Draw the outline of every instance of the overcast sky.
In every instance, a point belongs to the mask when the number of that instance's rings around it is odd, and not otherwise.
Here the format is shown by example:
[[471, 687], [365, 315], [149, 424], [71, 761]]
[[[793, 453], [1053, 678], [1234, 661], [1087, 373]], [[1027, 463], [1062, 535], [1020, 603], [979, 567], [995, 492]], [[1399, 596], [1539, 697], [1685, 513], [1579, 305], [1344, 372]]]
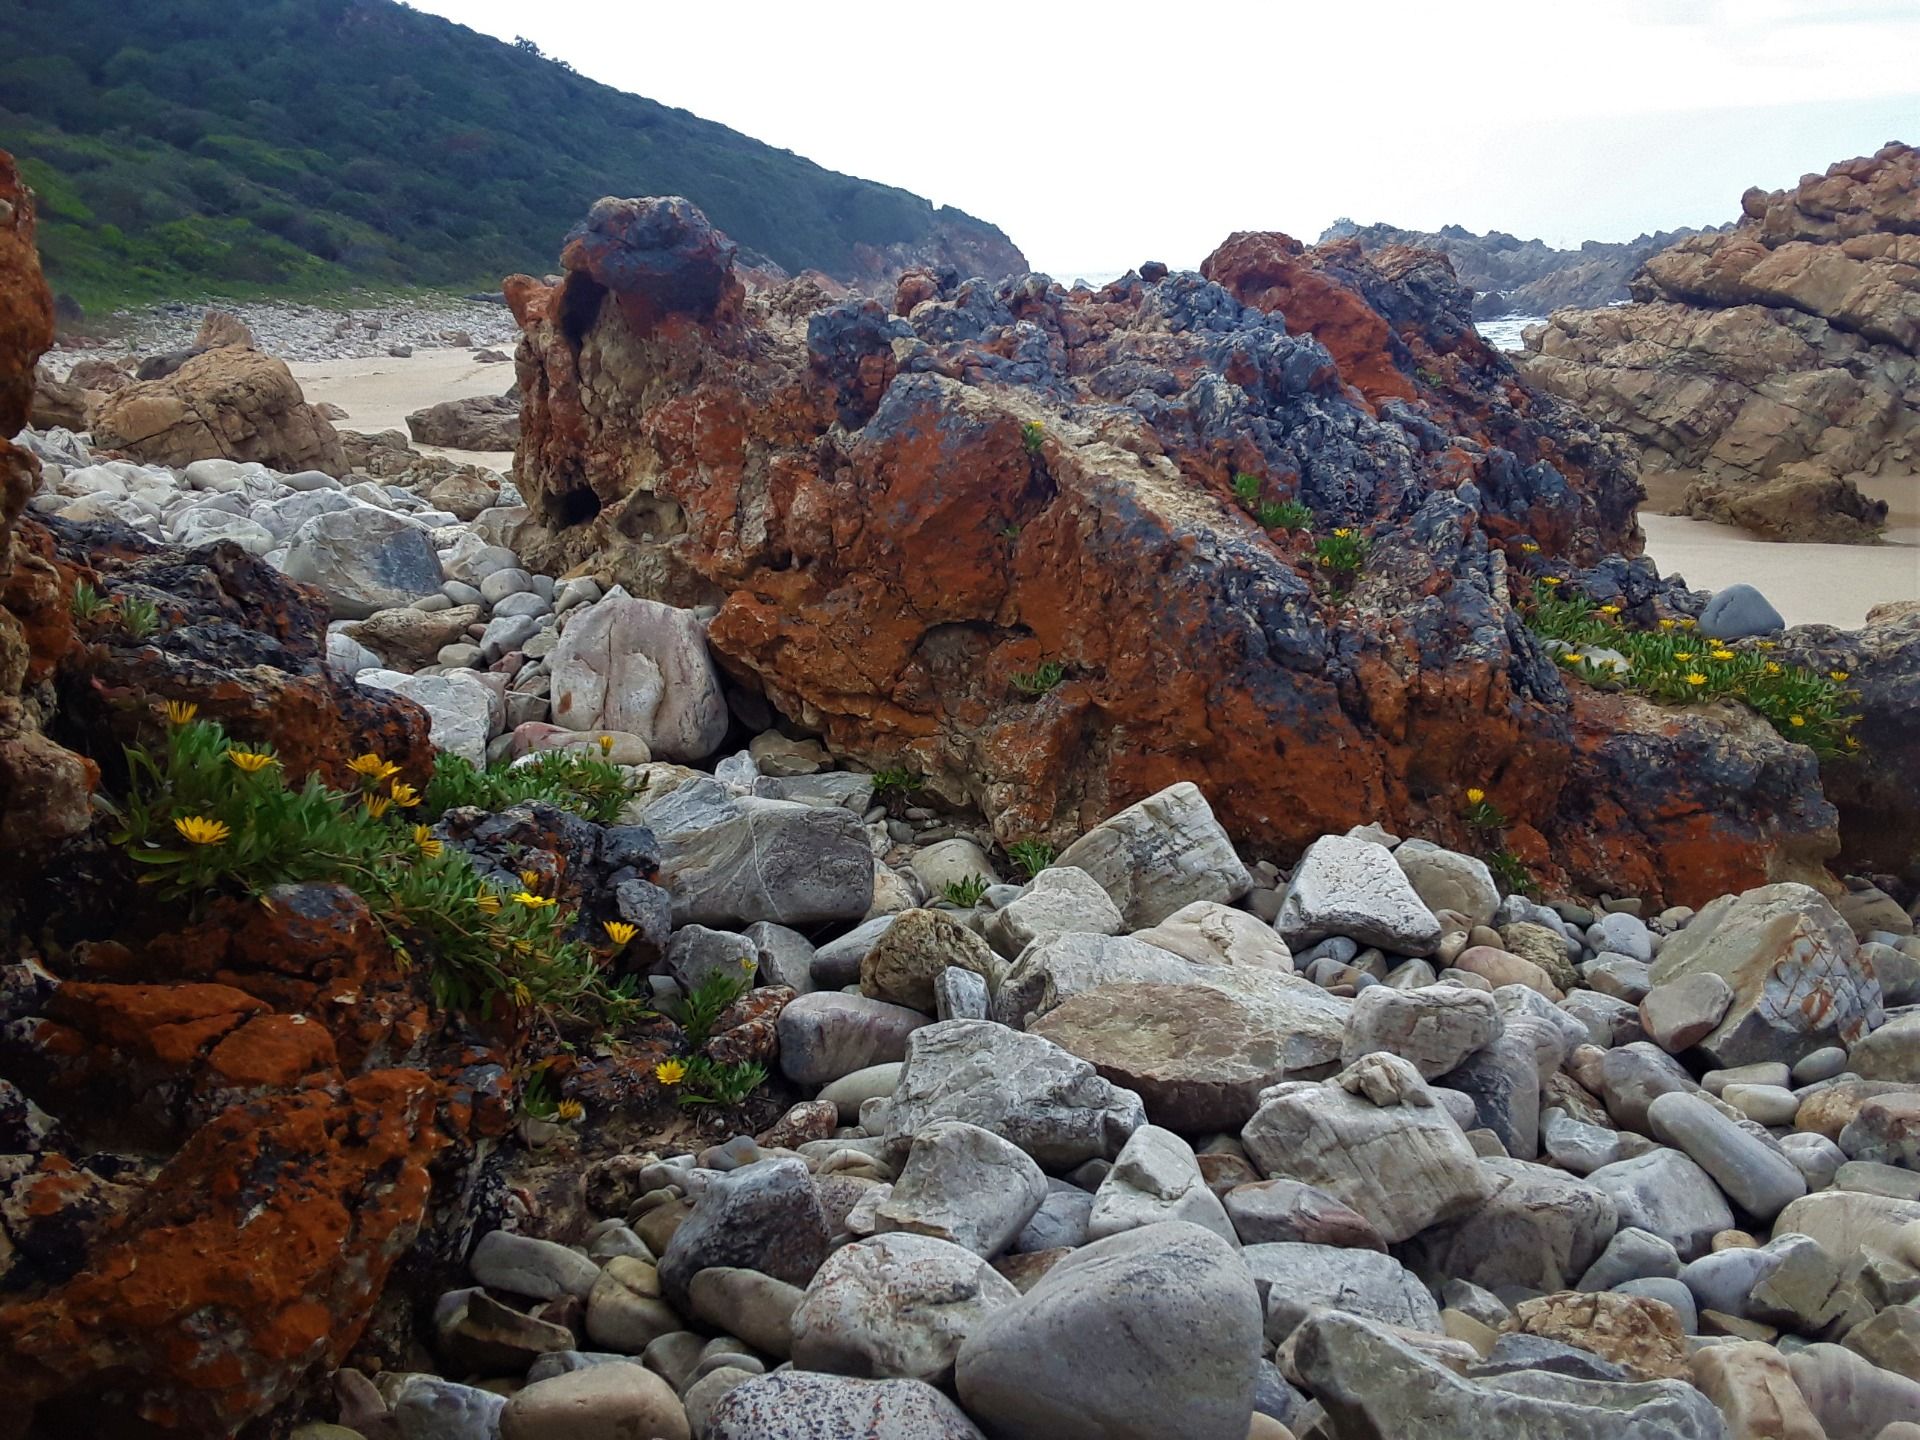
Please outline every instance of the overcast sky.
[[1279, 228], [1311, 241], [1337, 216], [1429, 229], [1449, 222], [1565, 244], [1735, 218], [1748, 185], [1777, 188], [1895, 138], [1920, 144], [1920, 0], [1346, 0], [1232, 0], [1151, 6], [1071, 0], [692, 4], [679, 0], [413, 0], [414, 6], [504, 38], [525, 35], [596, 80], [692, 111], [846, 173], [896, 184], [1000, 224], [1038, 268], [1058, 276], [1125, 269], [1149, 257], [1191, 267], [1233, 229]]

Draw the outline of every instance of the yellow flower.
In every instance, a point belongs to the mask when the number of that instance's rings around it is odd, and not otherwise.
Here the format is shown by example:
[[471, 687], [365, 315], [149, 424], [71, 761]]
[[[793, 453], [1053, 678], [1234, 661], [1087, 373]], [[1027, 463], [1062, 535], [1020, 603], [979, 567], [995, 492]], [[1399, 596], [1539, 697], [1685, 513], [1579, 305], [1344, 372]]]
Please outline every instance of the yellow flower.
[[1795, 728], [1802, 728], [1806, 723], [1805, 718], [1801, 715], [1795, 714], [1788, 717], [1790, 725]]
[[1691, 661], [1694, 657], [1694, 652], [1688, 651], [1676, 651], [1673, 658], [1678, 661]]
[[443, 852], [444, 846], [443, 842], [433, 836], [428, 826], [416, 825], [413, 829], [413, 841], [422, 853], [430, 857], [437, 857]]
[[746, 972], [750, 974], [754, 972], [757, 968], [757, 960], [751, 957], [743, 957], [740, 961], [740, 967]]
[[688, 1068], [684, 1062], [676, 1059], [663, 1061], [656, 1065], [654, 1072], [657, 1080], [664, 1085], [670, 1086], [679, 1084], [686, 1076]]
[[603, 928], [609, 938], [615, 945], [624, 946], [632, 940], [637, 932], [637, 927], [630, 923], [619, 921], [608, 921], [603, 923]]
[[390, 807], [392, 802], [387, 796], [369, 796], [364, 799], [364, 806], [367, 813], [372, 817], [377, 819], [382, 817]]
[[531, 1005], [533, 1000], [532, 992], [524, 981], [515, 981], [512, 987], [512, 995], [516, 1004], [522, 1007], [527, 1007]]
[[1850, 672], [1842, 669], [1829, 670], [1829, 678], [1837, 683], [1845, 682], [1850, 676]]
[[1696, 619], [1689, 617], [1681, 619], [1677, 622], [1681, 628], [1690, 629], [1695, 628], [1698, 623]]
[[1523, 553], [1530, 554], [1534, 554], [1539, 553], [1540, 547], [1537, 543], [1531, 542], [1521, 542], [1518, 547]]
[[1772, 650], [1777, 648], [1777, 642], [1766, 640], [1761, 640], [1756, 642], [1757, 647], [1763, 650]]
[[1707, 677], [1699, 672], [1690, 673], [1685, 677], [1688, 684], [1692, 686], [1701, 686], [1707, 683]]
[[556, 1119], [563, 1122], [577, 1122], [585, 1116], [585, 1106], [576, 1099], [563, 1099], [557, 1103], [554, 1113]]
[[529, 890], [535, 890], [540, 883], [541, 877], [537, 871], [527, 869], [519, 872], [519, 878], [523, 881], [523, 886]]
[[528, 908], [535, 909], [550, 908], [557, 905], [557, 899], [550, 897], [543, 897], [523, 890], [512, 897], [516, 903]]
[[1561, 658], [1564, 664], [1581, 664], [1584, 658], [1581, 654], [1573, 652], [1564, 652]]
[[196, 703], [173, 700], [165, 702], [165, 715], [170, 724], [177, 726], [183, 726], [192, 721], [197, 714], [198, 707]]
[[1478, 805], [1484, 802], [1486, 798], [1486, 792], [1481, 787], [1469, 787], [1465, 793], [1466, 798], [1470, 805]]
[[479, 909], [488, 914], [497, 914], [501, 908], [501, 900], [497, 893], [487, 889], [475, 897], [474, 902]]
[[1560, 577], [1550, 576], [1543, 576], [1540, 583], [1548, 587], [1553, 588], [1559, 587], [1563, 583]]
[[1600, 613], [1609, 616], [1616, 616], [1622, 613], [1622, 606], [1617, 603], [1609, 603], [1600, 607]]
[[230, 762], [245, 773], [255, 773], [271, 765], [278, 763], [277, 758], [269, 753], [228, 748], [226, 755]]
[[603, 734], [598, 737], [598, 744], [602, 754], [609, 754], [614, 746], [613, 736], [609, 734]]
[[1338, 538], [1347, 538], [1352, 535], [1352, 531], [1350, 527], [1337, 527], [1333, 532], [1334, 536]]
[[1716, 661], [1730, 661], [1736, 658], [1735, 652], [1724, 648], [1719, 648], [1710, 652], [1710, 658]]
[[1661, 630], [1672, 630], [1675, 626], [1676, 622], [1670, 618], [1661, 618], [1658, 623]]
[[223, 822], [205, 817], [189, 816], [176, 818], [173, 823], [179, 834], [190, 843], [198, 845], [222, 845], [231, 835], [230, 827]]
[[1844, 738], [1843, 743], [1844, 747], [1849, 751], [1858, 750], [1861, 743], [1857, 737], [1849, 735]]
[[398, 773], [398, 765], [385, 761], [377, 755], [370, 752], [358, 756], [348, 762], [347, 768], [370, 782], [376, 783], [385, 780]]
[[1763, 667], [1764, 673], [1768, 675], [1777, 675], [1782, 673], [1782, 667], [1778, 662], [1766, 661]]
[[415, 808], [422, 803], [422, 798], [412, 785], [396, 781], [391, 787], [390, 793], [393, 803], [403, 809]]

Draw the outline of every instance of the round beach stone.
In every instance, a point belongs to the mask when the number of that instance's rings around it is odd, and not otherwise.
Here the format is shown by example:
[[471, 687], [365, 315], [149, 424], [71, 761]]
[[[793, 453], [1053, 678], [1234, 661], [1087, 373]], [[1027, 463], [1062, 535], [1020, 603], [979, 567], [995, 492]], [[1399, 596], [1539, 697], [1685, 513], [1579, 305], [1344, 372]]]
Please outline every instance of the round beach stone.
[[753, 1377], [731, 1388], [712, 1410], [702, 1440], [826, 1440], [831, 1437], [870, 1437], [881, 1440], [982, 1440], [981, 1432], [951, 1399], [933, 1386], [914, 1379], [863, 1379], [794, 1369]]
[[666, 1381], [643, 1366], [629, 1363], [592, 1366], [526, 1386], [508, 1400], [499, 1417], [499, 1440], [627, 1440], [644, 1435], [649, 1440], [690, 1440], [691, 1433], [684, 1408]]

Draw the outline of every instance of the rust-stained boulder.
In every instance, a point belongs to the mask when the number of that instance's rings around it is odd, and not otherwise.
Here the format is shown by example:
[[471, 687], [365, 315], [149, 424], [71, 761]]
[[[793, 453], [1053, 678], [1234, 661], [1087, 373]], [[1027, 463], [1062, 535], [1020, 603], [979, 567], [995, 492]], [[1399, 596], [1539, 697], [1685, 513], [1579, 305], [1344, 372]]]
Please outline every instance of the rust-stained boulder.
[[[1637, 553], [1633, 469], [1566, 407], [1529, 389], [1476, 334], [1444, 258], [1422, 251], [1299, 246], [1282, 235], [1236, 235], [1196, 274], [1131, 275], [1097, 292], [1067, 291], [1038, 275], [990, 283], [910, 275], [895, 316], [869, 301], [820, 304], [803, 282], [742, 296], [727, 244], [683, 201], [602, 202], [568, 241], [558, 286], [514, 276], [504, 288], [525, 333], [518, 355], [524, 434], [517, 479], [534, 517], [515, 541], [540, 569], [582, 568], [668, 603], [718, 605], [709, 640], [721, 663], [843, 754], [922, 775], [928, 794], [983, 810], [1004, 842], [1031, 836], [1063, 843], [1128, 804], [1184, 779], [1199, 784], [1235, 841], [1287, 858], [1316, 837], [1370, 821], [1471, 848], [1459, 792], [1477, 783], [1512, 821], [1507, 843], [1548, 880], [1678, 902], [1813, 871], [1838, 843], [1811, 755], [1734, 713], [1644, 708], [1566, 682], [1525, 628], [1507, 587], [1508, 564], [1551, 563], [1650, 613], [1664, 585]], [[1268, 506], [1299, 500], [1319, 537], [1345, 529], [1372, 546], [1352, 583], [1317, 563], [1308, 537], [1260, 523], [1231, 490], [1242, 474]]]
[[348, 473], [341, 443], [331, 424], [306, 402], [299, 385], [284, 362], [243, 346], [231, 345], [195, 355], [165, 378], [137, 382], [108, 394], [92, 415], [92, 432], [99, 447], [122, 450], [140, 461], [179, 467], [207, 457], [258, 462], [280, 471], [320, 470], [337, 477]]

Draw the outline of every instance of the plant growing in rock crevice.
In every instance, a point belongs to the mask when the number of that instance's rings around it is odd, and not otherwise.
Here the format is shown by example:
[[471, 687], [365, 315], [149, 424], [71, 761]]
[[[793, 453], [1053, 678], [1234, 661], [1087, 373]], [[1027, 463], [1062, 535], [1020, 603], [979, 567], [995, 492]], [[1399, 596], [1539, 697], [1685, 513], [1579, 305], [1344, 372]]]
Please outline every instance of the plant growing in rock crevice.
[[1371, 541], [1352, 527], [1337, 527], [1330, 535], [1322, 536], [1314, 542], [1313, 551], [1316, 565], [1327, 572], [1337, 585], [1350, 584], [1362, 569], [1371, 549]]
[[1023, 446], [1028, 456], [1039, 457], [1046, 437], [1043, 423], [1036, 421], [1024, 422], [1021, 428]]
[[667, 1002], [663, 1007], [681, 1028], [691, 1049], [698, 1050], [708, 1040], [719, 1017], [742, 995], [752, 988], [756, 966], [750, 961], [744, 963], [738, 975], [722, 970], [711, 971], [680, 999]]
[[1008, 844], [1006, 853], [1014, 865], [1030, 880], [1052, 863], [1056, 853], [1054, 847], [1045, 841], [1030, 838]]
[[452, 807], [469, 806], [495, 811], [526, 801], [544, 801], [600, 824], [616, 823], [635, 790], [634, 783], [621, 767], [578, 747], [544, 751], [522, 764], [499, 763], [480, 770], [462, 756], [444, 750], [436, 756], [434, 774], [425, 791], [426, 813], [434, 819]]
[[1038, 696], [1046, 693], [1057, 687], [1065, 678], [1065, 667], [1061, 662], [1050, 660], [1043, 663], [1031, 672], [1014, 672], [1010, 678], [1012, 685], [1023, 694], [1030, 696]]
[[942, 896], [948, 903], [963, 909], [978, 905], [988, 889], [988, 881], [984, 876], [970, 875], [957, 880], [946, 882], [942, 888]]
[[291, 883], [336, 882], [360, 894], [402, 964], [427, 963], [429, 987], [440, 1006], [490, 1015], [498, 1003], [605, 1032], [645, 1013], [627, 981], [609, 982], [587, 945], [569, 937], [576, 917], [531, 881], [507, 896], [483, 880], [464, 851], [447, 844], [413, 816], [423, 799], [376, 755], [362, 756], [352, 767], [362, 780], [358, 792], [334, 791], [312, 774], [295, 789], [270, 746], [238, 744], [215, 722], [197, 720], [191, 704], [169, 703], [167, 735], [157, 753], [139, 745], [126, 749], [130, 781], [112, 837], [162, 898], [201, 900], [236, 891], [268, 901], [274, 886]]

